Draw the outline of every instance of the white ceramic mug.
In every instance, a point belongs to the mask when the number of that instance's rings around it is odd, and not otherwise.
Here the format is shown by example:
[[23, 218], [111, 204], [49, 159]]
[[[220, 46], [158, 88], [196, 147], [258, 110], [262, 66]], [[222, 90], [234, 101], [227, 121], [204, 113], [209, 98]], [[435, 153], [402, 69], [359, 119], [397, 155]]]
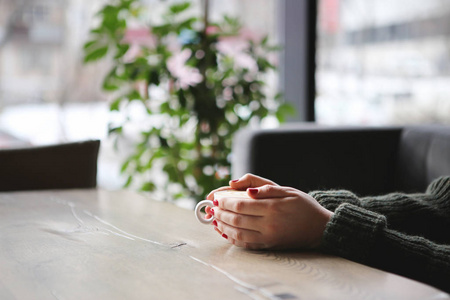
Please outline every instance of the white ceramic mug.
[[[201, 213], [201, 209], [207, 206], [211, 208], [215, 207], [214, 206], [213, 201], [209, 200], [203, 200], [198, 203], [195, 208], [195, 215], [198, 221], [203, 224], [207, 225], [212, 223], [214, 219], [213, 215], [211, 218], [205, 219], [203, 215]], [[214, 194], [214, 199], [219, 200], [224, 197], [231, 198], [250, 198], [245, 191], [227, 190], [223, 191], [219, 191]]]

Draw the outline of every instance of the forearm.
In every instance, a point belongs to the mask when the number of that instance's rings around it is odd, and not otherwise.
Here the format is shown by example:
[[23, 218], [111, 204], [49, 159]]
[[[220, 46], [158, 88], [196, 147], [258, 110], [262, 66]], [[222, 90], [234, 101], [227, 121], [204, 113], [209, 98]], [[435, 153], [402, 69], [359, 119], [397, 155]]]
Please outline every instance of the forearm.
[[426, 193], [418, 194], [412, 194], [394, 193], [382, 196], [360, 198], [348, 191], [316, 191], [310, 193], [321, 205], [330, 210], [333, 211], [343, 203], [348, 203], [382, 215], [386, 218], [390, 228], [412, 235], [420, 235], [439, 243], [450, 243], [450, 233], [446, 234], [442, 234], [443, 228], [450, 228], [450, 177], [443, 177], [434, 181], [429, 187]]
[[450, 244], [450, 232], [446, 232], [445, 228], [450, 228], [450, 211], [443, 208], [445, 202], [450, 203], [450, 195], [446, 198], [439, 198], [432, 194], [415, 194], [411, 195], [403, 194], [391, 194], [384, 198], [382, 197], [362, 199], [360, 207], [380, 214], [386, 217], [390, 228], [410, 235], [416, 235], [421, 236], [438, 243]]
[[321, 246], [322, 251], [343, 257], [364, 264], [428, 283], [449, 292], [450, 272], [450, 246], [437, 244], [423, 238], [415, 236], [409, 236], [387, 228], [386, 217], [351, 204], [343, 204], [335, 210], [334, 215], [328, 224], [324, 233]]
[[374, 260], [369, 263], [375, 266], [388, 271], [424, 282], [437, 287], [450, 293], [450, 245], [447, 245], [434, 243], [422, 237], [405, 235], [393, 230], [385, 229], [382, 234], [381, 243], [374, 249], [381, 254], [374, 256]]

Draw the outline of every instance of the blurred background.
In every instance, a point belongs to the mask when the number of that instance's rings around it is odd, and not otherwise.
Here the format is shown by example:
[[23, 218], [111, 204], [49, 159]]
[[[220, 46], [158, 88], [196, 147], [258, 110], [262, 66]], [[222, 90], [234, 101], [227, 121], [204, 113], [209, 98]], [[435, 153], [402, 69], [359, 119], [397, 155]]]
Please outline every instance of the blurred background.
[[415, 0], [398, 0], [394, 1], [382, 0], [322, 0], [319, 4], [317, 45], [316, 102], [316, 116], [318, 122], [336, 124], [348, 123], [355, 124], [375, 124], [450, 123], [450, 1], [444, 0], [419, 1]]
[[[450, 123], [450, 0], [319, 0], [317, 4], [315, 92], [314, 105], [315, 121], [320, 124], [391, 125], [426, 123]], [[98, 186], [109, 189], [120, 188], [125, 180], [119, 176], [121, 155], [114, 151], [107, 135], [107, 126], [111, 119], [108, 95], [101, 91], [101, 82], [109, 67], [106, 60], [83, 66], [83, 46], [96, 19], [95, 14], [107, 1], [95, 0], [0, 0], [0, 148], [40, 145], [88, 139], [102, 139], [102, 147], [100, 152]], [[301, 30], [288, 28], [289, 24], [297, 24], [295, 18], [286, 14], [286, 4], [298, 0], [215, 0], [210, 3], [211, 19], [227, 14], [239, 17], [246, 27], [270, 36], [271, 40], [284, 46], [284, 51], [290, 50], [288, 41], [296, 39]], [[156, 16], [163, 6], [177, 1], [145, 0], [146, 4], [156, 8], [150, 12]], [[288, 80], [274, 73], [270, 79], [272, 88], [283, 87]], [[280, 63], [281, 70], [290, 63], [281, 52]], [[194, 0], [194, 4], [200, 7], [200, 0]], [[290, 121], [303, 121], [299, 117]]]

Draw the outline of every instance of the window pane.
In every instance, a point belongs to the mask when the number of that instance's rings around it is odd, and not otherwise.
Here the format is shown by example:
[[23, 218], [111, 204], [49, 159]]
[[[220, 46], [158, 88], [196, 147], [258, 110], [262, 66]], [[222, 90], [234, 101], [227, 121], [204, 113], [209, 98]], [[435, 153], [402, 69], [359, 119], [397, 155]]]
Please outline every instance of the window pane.
[[319, 123], [334, 124], [373, 124], [450, 123], [450, 1], [434, 0], [423, 1], [419, 0], [321, 0], [319, 5], [316, 78], [317, 82], [316, 115]]

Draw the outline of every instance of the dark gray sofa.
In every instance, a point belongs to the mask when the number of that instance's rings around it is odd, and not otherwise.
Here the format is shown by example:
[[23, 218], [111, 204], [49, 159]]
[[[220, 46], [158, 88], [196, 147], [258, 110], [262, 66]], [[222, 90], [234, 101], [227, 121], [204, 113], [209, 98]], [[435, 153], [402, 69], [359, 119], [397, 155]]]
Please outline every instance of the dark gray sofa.
[[432, 180], [443, 175], [450, 175], [450, 126], [440, 125], [407, 126], [403, 127], [333, 127], [305, 123], [289, 125], [275, 129], [246, 129], [237, 133], [233, 140], [232, 177], [237, 178], [248, 172], [271, 179], [281, 185], [292, 186], [306, 192], [319, 189], [348, 189], [362, 196], [383, 194], [396, 191], [411, 192], [423, 192]]

